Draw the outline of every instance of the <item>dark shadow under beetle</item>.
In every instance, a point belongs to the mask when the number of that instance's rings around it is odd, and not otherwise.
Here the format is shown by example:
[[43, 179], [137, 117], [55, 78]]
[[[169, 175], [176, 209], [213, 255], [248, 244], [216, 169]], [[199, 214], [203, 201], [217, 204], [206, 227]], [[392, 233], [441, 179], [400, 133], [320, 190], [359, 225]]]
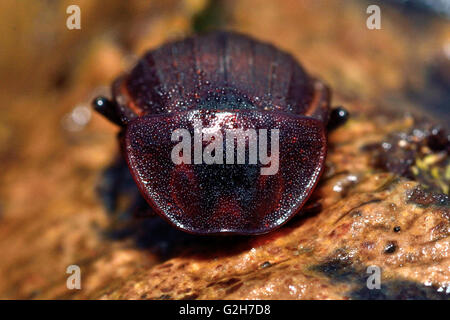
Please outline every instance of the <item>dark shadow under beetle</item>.
[[[110, 224], [108, 228], [102, 231], [105, 238], [111, 240], [133, 239], [136, 247], [150, 251], [155, 254], [159, 255], [162, 259], [166, 259], [181, 251], [192, 249], [191, 253], [204, 252], [204, 257], [208, 256], [208, 251], [214, 252], [218, 248], [230, 248], [229, 254], [251, 249], [250, 241], [266, 235], [250, 236], [239, 236], [203, 235], [203, 236], [188, 234], [173, 227], [153, 212], [150, 207], [141, 195], [134, 181], [124, 160], [119, 155], [116, 160], [102, 172], [97, 188], [97, 192], [106, 211], [110, 218]], [[303, 212], [292, 219], [282, 228], [282, 232], [299, 223], [304, 219], [317, 214], [321, 211], [321, 206], [313, 194], [309, 203], [303, 208]], [[222, 244], [226, 241], [226, 246]]]

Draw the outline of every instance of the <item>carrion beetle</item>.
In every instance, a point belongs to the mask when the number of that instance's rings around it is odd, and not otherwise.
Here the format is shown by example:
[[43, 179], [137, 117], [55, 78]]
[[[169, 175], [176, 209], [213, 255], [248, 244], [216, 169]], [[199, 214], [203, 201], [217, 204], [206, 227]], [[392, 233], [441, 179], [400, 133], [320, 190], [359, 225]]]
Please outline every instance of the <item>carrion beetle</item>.
[[[119, 77], [112, 85], [112, 100], [100, 96], [93, 102], [95, 109], [121, 128], [119, 138], [122, 151], [133, 177], [143, 196], [156, 213], [181, 230], [196, 234], [257, 234], [266, 233], [279, 227], [300, 211], [317, 184], [323, 168], [327, 147], [327, 124], [334, 126], [348, 116], [343, 108], [330, 112], [330, 90], [323, 82], [308, 75], [292, 56], [271, 45], [240, 34], [229, 32], [216, 32], [168, 43], [145, 54], [130, 72]], [[243, 148], [228, 149], [227, 130], [235, 130], [244, 138]], [[256, 146], [259, 156], [265, 144], [271, 146], [264, 159], [256, 163], [251, 150]], [[264, 168], [275, 168], [268, 174], [264, 174]], [[265, 138], [257, 135], [266, 132]], [[266, 133], [278, 132], [278, 136]], [[228, 159], [237, 159], [230, 163]]]

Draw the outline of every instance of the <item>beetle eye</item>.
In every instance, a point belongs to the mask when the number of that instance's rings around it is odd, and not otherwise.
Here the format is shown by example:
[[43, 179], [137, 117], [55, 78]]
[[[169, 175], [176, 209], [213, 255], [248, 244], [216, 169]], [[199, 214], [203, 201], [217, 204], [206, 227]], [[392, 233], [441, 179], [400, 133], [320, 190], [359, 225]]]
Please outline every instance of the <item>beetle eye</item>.
[[95, 98], [92, 103], [95, 110], [112, 122], [120, 126], [122, 126], [123, 125], [118, 116], [116, 112], [115, 106], [116, 106], [114, 102], [111, 101], [105, 97], [101, 96]]
[[349, 113], [345, 108], [341, 107], [336, 107], [331, 110], [330, 117], [328, 124], [328, 130], [331, 130], [336, 128], [342, 125], [347, 121], [349, 117]]
[[107, 104], [107, 99], [103, 97], [97, 97], [94, 101], [93, 103], [96, 108], [102, 108], [105, 104], [106, 102]]
[[107, 109], [111, 108], [112, 103], [105, 97], [101, 96], [99, 96], [93, 100], [93, 105], [95, 110], [103, 114]]

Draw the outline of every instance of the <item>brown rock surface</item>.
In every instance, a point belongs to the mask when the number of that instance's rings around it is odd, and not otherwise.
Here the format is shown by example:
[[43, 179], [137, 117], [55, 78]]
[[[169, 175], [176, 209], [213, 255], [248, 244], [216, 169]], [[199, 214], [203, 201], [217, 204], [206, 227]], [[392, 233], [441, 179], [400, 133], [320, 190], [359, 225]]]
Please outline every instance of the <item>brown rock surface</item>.
[[[365, 5], [355, 1], [276, 1], [225, 1], [219, 10], [212, 8], [197, 15], [206, 5], [205, 1], [133, 1], [129, 2], [111, 1], [107, 7], [100, 1], [79, 1], [83, 16], [82, 31], [70, 31], [65, 28], [65, 8], [73, 1], [59, 2], [49, 8], [38, 2], [24, 4], [4, 0], [0, 5], [0, 31], [5, 37], [0, 53], [1, 79], [0, 96], [6, 104], [0, 111], [0, 251], [0, 298], [77, 298], [192, 299], [235, 298], [340, 299], [357, 298], [448, 298], [450, 293], [450, 212], [448, 198], [433, 191], [447, 192], [450, 178], [448, 150], [429, 150], [427, 125], [404, 112], [420, 107], [424, 110], [440, 96], [446, 60], [443, 50], [450, 40], [448, 21], [414, 13], [414, 20], [423, 23], [421, 28], [391, 7], [383, 7], [382, 31], [368, 31], [365, 26]], [[89, 100], [123, 70], [135, 59], [128, 52], [138, 54], [167, 40], [190, 32], [193, 18], [204, 24], [220, 24], [271, 42], [293, 53], [309, 71], [328, 81], [334, 89], [335, 103], [345, 105], [354, 115], [348, 123], [331, 134], [327, 170], [304, 215], [293, 220], [276, 232], [258, 237], [194, 237], [174, 230], [157, 218], [130, 218], [142, 214], [138, 207], [130, 209], [136, 198], [135, 189], [120, 162], [114, 163], [117, 153], [116, 128], [89, 112]], [[82, 290], [66, 289], [66, 266], [78, 264], [82, 271]], [[382, 290], [366, 289], [367, 269], [372, 264], [382, 269]], [[408, 160], [407, 173], [386, 155], [382, 142], [401, 144], [397, 158]], [[430, 80], [427, 75], [437, 70], [438, 74]], [[430, 187], [426, 192], [417, 181]]]

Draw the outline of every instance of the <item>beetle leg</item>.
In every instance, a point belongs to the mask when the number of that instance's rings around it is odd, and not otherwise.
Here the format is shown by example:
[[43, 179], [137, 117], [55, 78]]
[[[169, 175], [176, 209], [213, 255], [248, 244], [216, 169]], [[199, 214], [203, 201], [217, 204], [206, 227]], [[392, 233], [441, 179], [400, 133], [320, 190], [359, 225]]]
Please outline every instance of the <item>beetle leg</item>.
[[96, 97], [93, 102], [93, 106], [95, 110], [101, 114], [106, 118], [112, 122], [120, 126], [124, 126], [123, 125], [116, 111], [115, 104], [115, 103], [105, 97], [102, 96]]

